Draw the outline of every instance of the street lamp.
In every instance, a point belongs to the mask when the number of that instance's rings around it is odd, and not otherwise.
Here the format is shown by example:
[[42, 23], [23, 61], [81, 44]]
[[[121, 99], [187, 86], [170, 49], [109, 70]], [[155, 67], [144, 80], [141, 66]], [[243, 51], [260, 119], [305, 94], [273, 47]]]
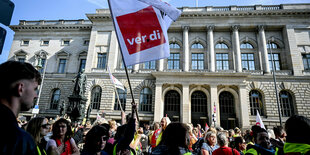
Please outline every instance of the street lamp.
[[[37, 108], [37, 110], [34, 110], [32, 112], [34, 115], [35, 118], [37, 113], [38, 114], [39, 113], [38, 106], [40, 99], [41, 94], [44, 80], [45, 76], [45, 74], [47, 63], [47, 55], [44, 51], [40, 51], [40, 52], [37, 56], [37, 64], [36, 66], [37, 70], [44, 68], [43, 69], [42, 80], [40, 86], [37, 99], [36, 102], [36, 104], [34, 108], [35, 109]], [[45, 58], [45, 60], [44, 61], [41, 59]], [[41, 64], [44, 63], [43, 65]]]

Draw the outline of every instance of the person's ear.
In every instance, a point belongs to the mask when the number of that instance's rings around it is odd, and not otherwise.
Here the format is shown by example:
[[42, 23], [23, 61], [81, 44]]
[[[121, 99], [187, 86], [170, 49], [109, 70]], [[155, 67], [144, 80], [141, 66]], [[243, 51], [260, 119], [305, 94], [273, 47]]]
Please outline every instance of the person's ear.
[[11, 91], [12, 96], [19, 97], [22, 95], [23, 89], [23, 83], [16, 83], [18, 84], [14, 84], [16, 85], [12, 87], [14, 88], [11, 89], [12, 93]]

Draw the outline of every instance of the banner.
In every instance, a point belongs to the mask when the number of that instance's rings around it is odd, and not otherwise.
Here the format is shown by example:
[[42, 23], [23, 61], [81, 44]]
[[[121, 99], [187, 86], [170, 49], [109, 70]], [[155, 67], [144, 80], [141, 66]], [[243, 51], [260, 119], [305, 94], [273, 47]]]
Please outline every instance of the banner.
[[[109, 0], [110, 9], [120, 46], [126, 66], [129, 66], [140, 63], [166, 58], [170, 56], [169, 42], [167, 34], [168, 27], [166, 21], [169, 22], [169, 19], [164, 20], [160, 10], [144, 2], [137, 0]], [[176, 20], [178, 16], [175, 12], [177, 11], [171, 11], [165, 14], [169, 15], [174, 18], [171, 20]], [[164, 11], [170, 10], [168, 5], [162, 5]], [[172, 10], [174, 9], [171, 6], [170, 8]], [[157, 6], [160, 7], [160, 4]]]
[[107, 66], [109, 74], [112, 84], [114, 84], [116, 88], [123, 89], [121, 90], [125, 91], [125, 89], [123, 85], [119, 80], [114, 77], [110, 71], [110, 70], [109, 66]]
[[260, 127], [265, 129], [265, 127], [259, 113], [257, 109], [256, 123], [256, 125], [260, 126]]

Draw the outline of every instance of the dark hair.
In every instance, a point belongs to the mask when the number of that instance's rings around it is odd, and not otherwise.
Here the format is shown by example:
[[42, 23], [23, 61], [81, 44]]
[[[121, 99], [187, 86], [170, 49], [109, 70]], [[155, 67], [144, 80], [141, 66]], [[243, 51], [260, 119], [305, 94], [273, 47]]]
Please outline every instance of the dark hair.
[[40, 86], [41, 82], [41, 76], [39, 72], [30, 64], [16, 61], [8, 61], [6, 62], [1, 64], [0, 67], [0, 86], [1, 84], [0, 93], [0, 98], [7, 98], [13, 95], [14, 95], [14, 88], [12, 88], [12, 84], [17, 81], [20, 80], [25, 79], [30, 80], [35, 79], [38, 83]]
[[170, 123], [165, 130], [162, 135], [162, 138], [160, 143], [158, 144], [161, 145], [166, 145], [170, 153], [174, 154], [179, 151], [178, 147], [188, 148], [189, 141], [189, 137], [188, 130], [185, 124], [181, 123]]
[[242, 144], [244, 141], [245, 140], [241, 137], [235, 137], [234, 140], [234, 148], [238, 150], [239, 150], [239, 144]]
[[284, 128], [281, 126], [276, 126], [278, 127], [274, 127], [273, 130], [276, 138], [281, 137], [281, 136], [284, 132]]
[[71, 128], [71, 123], [67, 120], [63, 118], [60, 118], [60, 119], [56, 121], [53, 125], [52, 129], [53, 135], [52, 134], [51, 139], [55, 139], [54, 140], [59, 138], [60, 131], [59, 128], [59, 124], [61, 123], [65, 123], [67, 127], [67, 133], [66, 131], [64, 141], [70, 140], [71, 136], [72, 138], [73, 132]]
[[98, 146], [98, 142], [100, 142], [102, 136], [107, 136], [108, 139], [109, 135], [109, 126], [103, 125], [96, 125], [90, 129], [86, 135], [84, 147], [83, 149], [90, 153], [95, 153], [101, 151], [101, 146]]
[[251, 131], [252, 129], [254, 139], [256, 143], [256, 141], [258, 133], [264, 132], [268, 134], [268, 133], [265, 129], [260, 127], [261, 126], [254, 125], [253, 127], [252, 125]]
[[296, 115], [292, 116], [286, 121], [285, 128], [287, 136], [286, 138], [286, 142], [297, 143], [303, 143], [310, 144], [310, 120], [303, 116]]

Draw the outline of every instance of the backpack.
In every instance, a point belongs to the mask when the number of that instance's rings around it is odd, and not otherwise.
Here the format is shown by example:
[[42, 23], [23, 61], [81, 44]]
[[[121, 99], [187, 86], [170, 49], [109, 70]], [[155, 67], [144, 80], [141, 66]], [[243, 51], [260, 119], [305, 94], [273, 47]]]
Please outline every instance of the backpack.
[[201, 155], [201, 148], [204, 142], [204, 138], [199, 138], [196, 143], [195, 142], [192, 146], [193, 152], [193, 154], [197, 155]]

